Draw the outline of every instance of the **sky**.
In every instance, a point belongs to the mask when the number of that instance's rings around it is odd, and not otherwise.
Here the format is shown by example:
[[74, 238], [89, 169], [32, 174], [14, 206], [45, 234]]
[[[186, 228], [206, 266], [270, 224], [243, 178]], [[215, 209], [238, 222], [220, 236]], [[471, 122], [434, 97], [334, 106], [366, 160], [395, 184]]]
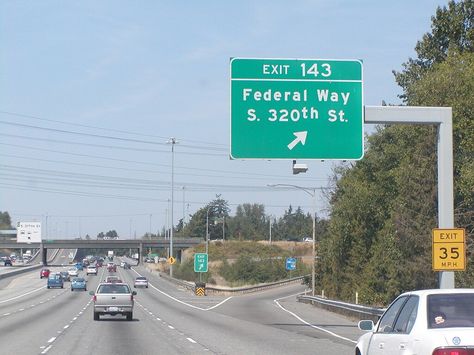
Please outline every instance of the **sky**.
[[[218, 197], [227, 201], [233, 216], [238, 205], [249, 203], [264, 204], [266, 214], [279, 219], [290, 206], [299, 206], [309, 213], [315, 208], [317, 215], [324, 218], [329, 214], [326, 192], [331, 183], [332, 171], [341, 161], [297, 160], [308, 167], [307, 173], [292, 175], [292, 160], [230, 160], [230, 58], [288, 58], [361, 60], [363, 64], [363, 101], [364, 105], [400, 104], [401, 89], [396, 85], [392, 71], [400, 71], [404, 62], [415, 55], [414, 46], [431, 27], [431, 17], [439, 6], [445, 6], [447, 1], [315, 1], [123, 1], [4, 1], [0, 2], [0, 211], [8, 211], [14, 224], [20, 221], [41, 221], [43, 239], [77, 238], [114, 230], [124, 239], [139, 237], [148, 232], [156, 233], [171, 224], [171, 214], [175, 225]], [[374, 131], [374, 126], [364, 125], [366, 135]], [[276, 184], [297, 186], [271, 187]]]

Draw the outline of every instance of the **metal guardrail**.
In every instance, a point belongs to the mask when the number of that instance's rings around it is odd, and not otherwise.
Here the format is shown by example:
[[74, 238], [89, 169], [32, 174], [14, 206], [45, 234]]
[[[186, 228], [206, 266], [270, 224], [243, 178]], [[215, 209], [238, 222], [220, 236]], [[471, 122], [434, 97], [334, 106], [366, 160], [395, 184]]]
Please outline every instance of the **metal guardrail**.
[[297, 297], [299, 302], [310, 303], [319, 307], [329, 310], [329, 311], [338, 313], [355, 318], [362, 319], [371, 319], [375, 321], [385, 312], [385, 308], [378, 308], [355, 304], [332, 300], [317, 296], [312, 296], [302, 295]]
[[206, 292], [221, 294], [250, 293], [281, 286], [283, 285], [290, 284], [302, 281], [305, 276], [299, 276], [301, 277], [296, 277], [280, 281], [269, 283], [254, 285], [250, 286], [238, 287], [232, 288], [234, 287], [212, 286], [206, 285]]
[[[255, 292], [262, 290], [302, 281], [305, 276], [302, 276], [293, 278], [275, 282], [249, 286], [241, 287], [226, 287], [206, 284], [206, 293], [221, 294], [227, 295], [230, 294], [242, 293], [240, 294]], [[160, 273], [161, 277], [175, 284], [185, 288], [194, 292], [195, 290], [195, 283], [174, 278], [169, 277], [166, 273]]]

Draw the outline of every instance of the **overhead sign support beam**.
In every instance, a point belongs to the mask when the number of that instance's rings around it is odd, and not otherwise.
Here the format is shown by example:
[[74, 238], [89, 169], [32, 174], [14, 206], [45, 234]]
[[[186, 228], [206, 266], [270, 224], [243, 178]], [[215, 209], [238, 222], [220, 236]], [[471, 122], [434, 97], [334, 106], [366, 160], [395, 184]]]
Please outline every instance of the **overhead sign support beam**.
[[[365, 123], [370, 124], [425, 124], [436, 125], [438, 129], [438, 142], [437, 146], [438, 168], [438, 228], [443, 229], [450, 229], [454, 228], [454, 205], [453, 172], [453, 152], [452, 111], [452, 107], [421, 107], [399, 106], [365, 106]], [[455, 288], [454, 272], [443, 272], [439, 273], [439, 288]]]

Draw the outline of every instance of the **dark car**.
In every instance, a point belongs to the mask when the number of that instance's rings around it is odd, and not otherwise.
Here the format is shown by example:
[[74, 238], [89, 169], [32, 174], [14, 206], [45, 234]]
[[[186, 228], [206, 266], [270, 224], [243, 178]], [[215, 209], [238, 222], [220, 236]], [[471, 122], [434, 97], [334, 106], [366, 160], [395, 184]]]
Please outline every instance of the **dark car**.
[[4, 264], [4, 266], [12, 266], [12, 262], [11, 259], [5, 259]]
[[107, 271], [110, 272], [116, 272], [116, 266], [113, 262], [109, 262], [107, 266]]
[[83, 271], [83, 268], [84, 266], [82, 262], [78, 262], [74, 265], [78, 270]]
[[50, 270], [46, 268], [42, 268], [44, 269], [41, 269], [40, 274], [40, 278], [42, 279], [44, 277], [48, 278], [50, 274]]
[[66, 271], [61, 271], [60, 274], [64, 282], [69, 281], [70, 281], [70, 276], [68, 272]]

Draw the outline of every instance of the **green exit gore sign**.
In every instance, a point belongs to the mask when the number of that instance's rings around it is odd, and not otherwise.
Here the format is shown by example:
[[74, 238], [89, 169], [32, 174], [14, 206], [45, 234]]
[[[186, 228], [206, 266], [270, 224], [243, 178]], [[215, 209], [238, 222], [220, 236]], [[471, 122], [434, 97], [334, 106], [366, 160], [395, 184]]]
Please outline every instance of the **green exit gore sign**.
[[312, 159], [357, 160], [363, 158], [363, 97], [362, 62], [358, 60], [288, 59], [265, 59], [233, 58], [230, 63], [231, 81], [231, 159]]

